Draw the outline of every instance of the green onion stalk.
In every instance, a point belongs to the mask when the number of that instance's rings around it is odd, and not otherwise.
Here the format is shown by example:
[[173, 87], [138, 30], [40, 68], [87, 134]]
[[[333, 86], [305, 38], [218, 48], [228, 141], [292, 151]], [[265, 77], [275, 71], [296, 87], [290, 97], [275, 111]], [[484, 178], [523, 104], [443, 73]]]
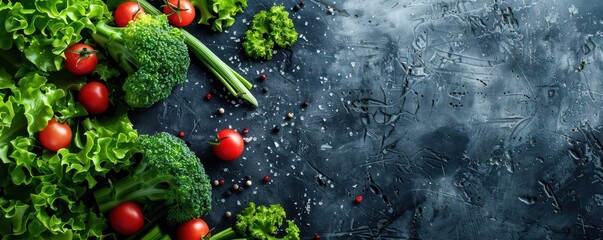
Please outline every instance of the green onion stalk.
[[[198, 39], [184, 29], [180, 29], [184, 36], [185, 42], [196, 57], [213, 73], [232, 95], [244, 99], [253, 105], [258, 106], [257, 100], [249, 90], [252, 88], [252, 84], [226, 64]], [[164, 14], [146, 0], [137, 0], [146, 13], [154, 15]]]

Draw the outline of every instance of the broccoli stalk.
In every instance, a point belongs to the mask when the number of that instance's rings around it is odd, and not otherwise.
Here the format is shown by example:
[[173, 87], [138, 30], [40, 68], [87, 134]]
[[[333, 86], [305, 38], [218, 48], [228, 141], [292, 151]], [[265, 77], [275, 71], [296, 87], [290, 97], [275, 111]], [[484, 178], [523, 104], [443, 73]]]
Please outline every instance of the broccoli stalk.
[[237, 215], [237, 219], [234, 226], [226, 229], [210, 237], [208, 240], [234, 240], [232, 239], [244, 240], [299, 240], [300, 236], [299, 235], [300, 231], [296, 224], [291, 220], [287, 220], [287, 227], [283, 236], [281, 237], [276, 236], [279, 228], [283, 225], [283, 221], [286, 217], [286, 213], [282, 206], [275, 204], [268, 207], [264, 206], [257, 206], [251, 201], [248, 206]]
[[[253, 85], [226, 64], [198, 39], [184, 29], [180, 29], [184, 37], [184, 40], [193, 54], [212, 72], [231, 94], [237, 97], [241, 97], [255, 106], [259, 106], [257, 100], [250, 91]], [[156, 15], [162, 15], [164, 14], [152, 5], [152, 4], [145, 0], [139, 0], [138, 2], [147, 14]]]
[[164, 132], [151, 136], [145, 135], [139, 136], [140, 146], [143, 157], [130, 175], [113, 184], [95, 191], [94, 195], [100, 212], [107, 212], [120, 203], [126, 201], [135, 201], [139, 202], [150, 201], [164, 201], [168, 204], [167, 219], [170, 223], [181, 223], [191, 219], [201, 217], [211, 210], [211, 186], [208, 178], [199, 160], [181, 139]]
[[141, 237], [137, 238], [140, 240], [171, 240], [171, 237], [161, 229], [159, 225], [155, 225], [147, 232]]
[[187, 77], [190, 59], [183, 35], [178, 29], [171, 26], [168, 21], [166, 16], [141, 15], [136, 21], [123, 28], [114, 27], [101, 20], [96, 25], [96, 30], [91, 37], [108, 52], [124, 71], [128, 73], [123, 86], [126, 103], [133, 107], [143, 108], [152, 106], [153, 104], [166, 98], [170, 95], [173, 87], [184, 82]]

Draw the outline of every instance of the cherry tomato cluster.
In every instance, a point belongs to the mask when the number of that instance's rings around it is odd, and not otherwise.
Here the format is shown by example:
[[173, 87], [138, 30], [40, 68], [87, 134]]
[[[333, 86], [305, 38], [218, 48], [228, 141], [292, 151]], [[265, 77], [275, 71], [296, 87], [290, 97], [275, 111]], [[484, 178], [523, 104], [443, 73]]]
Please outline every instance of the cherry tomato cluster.
[[[188, 0], [168, 0], [163, 8], [163, 13], [167, 15], [169, 21], [173, 26], [180, 27], [185, 27], [191, 24], [195, 18], [196, 12], [193, 4]], [[126, 27], [128, 23], [137, 19], [140, 14], [144, 14], [144, 10], [138, 2], [124, 2], [118, 6], [114, 12], [114, 20], [117, 27]]]
[[[67, 48], [64, 52], [65, 58], [64, 63], [67, 70], [73, 74], [78, 76], [82, 76], [90, 74], [94, 71], [98, 63], [97, 51], [90, 45], [83, 43], [76, 43]], [[79, 91], [78, 100], [90, 115], [97, 115], [104, 113], [109, 107], [109, 92], [104, 83], [93, 81], [84, 85]], [[68, 148], [72, 140], [72, 132], [70, 126], [66, 123], [57, 121], [57, 119], [53, 118], [48, 121], [46, 127], [40, 132], [38, 137], [43, 147], [50, 151], [56, 152], [62, 148]]]
[[[135, 234], [142, 229], [145, 223], [145, 219], [140, 206], [134, 202], [128, 201], [119, 204], [110, 211], [109, 216], [109, 222], [114, 231], [122, 235], [126, 236]], [[203, 219], [196, 218], [187, 222], [180, 224], [176, 231], [176, 236], [178, 240], [196, 240], [201, 239], [209, 235], [210, 230], [207, 224]]]
[[[82, 43], [77, 43], [70, 46], [65, 52], [65, 58], [64, 62], [66, 69], [75, 75], [81, 76], [92, 73], [96, 68], [98, 61], [97, 51], [90, 45]], [[80, 89], [79, 99], [78, 99], [90, 114], [101, 114], [107, 110], [109, 106], [108, 94], [108, 90], [106, 86], [99, 82], [90, 82]]]
[[[54, 117], [48, 121], [48, 122], [45, 128], [40, 132], [38, 137], [40, 142], [44, 148], [50, 151], [55, 152], [59, 151], [60, 149], [69, 147], [72, 140], [72, 132], [70, 126], [66, 123], [57, 121]], [[106, 111], [109, 107], [109, 93], [107, 88], [103, 83], [97, 82], [89, 82], [80, 89], [78, 100], [90, 114], [100, 114]]]

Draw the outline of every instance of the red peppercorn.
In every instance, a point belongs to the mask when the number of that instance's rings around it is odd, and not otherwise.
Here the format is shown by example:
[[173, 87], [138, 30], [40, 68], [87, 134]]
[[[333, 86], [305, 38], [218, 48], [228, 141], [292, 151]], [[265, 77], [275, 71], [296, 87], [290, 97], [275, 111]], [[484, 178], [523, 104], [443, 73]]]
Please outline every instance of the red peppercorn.
[[262, 80], [262, 81], [267, 79], [267, 78], [266, 74], [261, 74], [260, 76], [260, 80]]
[[248, 134], [249, 132], [248, 128], [244, 128], [242, 131], [243, 134]]
[[363, 200], [363, 197], [361, 195], [357, 195], [359, 196], [356, 196], [354, 201], [355, 201], [356, 204], [360, 204]]
[[264, 176], [263, 181], [266, 183], [270, 182], [270, 178], [269, 175], [265, 175], [267, 176]]
[[212, 94], [211, 93], [207, 93], [205, 97], [206, 100], [211, 100], [212, 96]]
[[220, 185], [224, 185], [225, 184], [225, 180], [224, 179], [220, 179], [222, 180], [219, 180]]
[[[300, 1], [299, 4], [300, 8], [301, 7], [305, 6], [305, 2], [304, 1]], [[319, 238], [320, 238], [320, 237], [319, 236]]]
[[179, 137], [182, 138], [186, 135], [185, 134], [184, 131], [180, 131], [178, 134]]
[[316, 234], [315, 234], [313, 239], [316, 240], [320, 240], [321, 239], [320, 235]]

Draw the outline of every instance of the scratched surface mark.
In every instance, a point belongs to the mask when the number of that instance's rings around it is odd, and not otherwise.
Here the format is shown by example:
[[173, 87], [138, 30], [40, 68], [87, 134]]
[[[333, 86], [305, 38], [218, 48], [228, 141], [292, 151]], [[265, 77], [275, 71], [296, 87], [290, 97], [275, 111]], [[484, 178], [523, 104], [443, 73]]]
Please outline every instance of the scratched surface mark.
[[[326, 239], [603, 239], [603, 127], [601, 114], [603, 103], [603, 2], [562, 0], [448, 0], [306, 1], [306, 7], [290, 12], [301, 38], [291, 49], [279, 49], [269, 62], [252, 61], [242, 56], [240, 43], [252, 15], [277, 3], [292, 8], [298, 1], [253, 1], [231, 29], [221, 34], [207, 34], [207, 29], [189, 29], [232, 66], [253, 82], [260, 107], [252, 108], [233, 98], [195, 61], [188, 81], [167, 100], [150, 109], [131, 114], [141, 132], [165, 131], [190, 133], [185, 138], [201, 158], [212, 179], [226, 179], [227, 185], [214, 189], [214, 211], [206, 218], [212, 226], [222, 230], [234, 220], [222, 218], [225, 211], [239, 212], [249, 201], [265, 204], [280, 203], [301, 227], [303, 240], [318, 234]], [[207, 143], [221, 128], [250, 129], [249, 141], [243, 158], [231, 163], [217, 161]], [[251, 176], [254, 184], [239, 193], [228, 194], [230, 185], [244, 181], [245, 176]], [[217, 96], [209, 102], [202, 99], [208, 91]], [[268, 174], [273, 182], [264, 185], [260, 179]], [[262, 82], [256, 78], [263, 72], [269, 78]], [[215, 113], [221, 106], [227, 111], [223, 116]], [[363, 202], [355, 205], [354, 197], [363, 196]], [[291, 120], [285, 116], [290, 112], [295, 114]]]

